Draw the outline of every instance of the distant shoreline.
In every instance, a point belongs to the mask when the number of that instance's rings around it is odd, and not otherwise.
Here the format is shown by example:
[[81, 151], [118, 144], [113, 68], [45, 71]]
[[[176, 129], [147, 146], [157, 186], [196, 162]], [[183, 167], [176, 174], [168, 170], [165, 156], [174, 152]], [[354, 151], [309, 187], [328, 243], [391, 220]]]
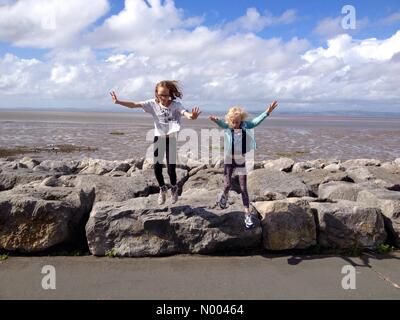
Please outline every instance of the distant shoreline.
[[[362, 112], [348, 111], [350, 112], [343, 111], [321, 112], [288, 112], [277, 110], [274, 114], [274, 118], [296, 118], [303, 117], [308, 119], [311, 118], [327, 118], [332, 119], [336, 118], [341, 119], [348, 118], [354, 120], [358, 118], [363, 119], [379, 118], [386, 119], [400, 119], [400, 113], [392, 112]], [[147, 116], [142, 110], [132, 110], [128, 109], [112, 110], [74, 109], [45, 109], [23, 108], [25, 109], [0, 108], [0, 121], [5, 121], [1, 115], [1, 114], [20, 113], [44, 113], [57, 115], [68, 114], [97, 114], [99, 115], [104, 114], [121, 115], [131, 114]], [[225, 112], [212, 112], [205, 110], [202, 113], [203, 117], [213, 114], [221, 116], [225, 114]], [[248, 111], [250, 115], [257, 115], [265, 110], [257, 110], [255, 111]]]

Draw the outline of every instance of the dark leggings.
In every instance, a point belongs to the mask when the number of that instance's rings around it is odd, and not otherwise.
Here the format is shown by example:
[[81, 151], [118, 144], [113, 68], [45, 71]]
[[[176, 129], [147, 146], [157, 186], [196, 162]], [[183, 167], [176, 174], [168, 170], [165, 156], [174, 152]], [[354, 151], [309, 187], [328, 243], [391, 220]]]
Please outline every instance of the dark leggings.
[[176, 137], [172, 137], [166, 136], [167, 137], [162, 137], [154, 136], [154, 170], [156, 178], [160, 187], [166, 186], [163, 175], [163, 161], [165, 153], [166, 153], [167, 166], [168, 174], [170, 178], [170, 182], [172, 186], [175, 186], [177, 181], [176, 172]]
[[[234, 160], [232, 164], [225, 164], [224, 167], [224, 193], [227, 194], [231, 187], [231, 185], [232, 175], [235, 168], [239, 167], [238, 165], [234, 163]], [[249, 198], [247, 188], [247, 175], [240, 175], [239, 173], [238, 177], [241, 191], [242, 201], [245, 208], [249, 208]]]

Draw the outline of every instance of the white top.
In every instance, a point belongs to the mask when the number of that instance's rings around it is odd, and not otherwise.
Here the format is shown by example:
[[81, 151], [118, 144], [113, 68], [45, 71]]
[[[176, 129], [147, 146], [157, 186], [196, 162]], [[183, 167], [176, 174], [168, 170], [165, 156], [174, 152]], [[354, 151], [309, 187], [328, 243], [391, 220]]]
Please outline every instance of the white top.
[[186, 110], [179, 101], [172, 101], [169, 107], [165, 107], [155, 101], [155, 99], [151, 99], [146, 101], [138, 102], [141, 104], [144, 111], [151, 114], [154, 120], [155, 136], [165, 136], [180, 131], [180, 127], [181, 117]]
[[233, 136], [234, 142], [234, 152], [235, 158], [238, 156], [242, 156], [242, 139], [243, 141], [242, 129], [234, 129], [234, 138]]

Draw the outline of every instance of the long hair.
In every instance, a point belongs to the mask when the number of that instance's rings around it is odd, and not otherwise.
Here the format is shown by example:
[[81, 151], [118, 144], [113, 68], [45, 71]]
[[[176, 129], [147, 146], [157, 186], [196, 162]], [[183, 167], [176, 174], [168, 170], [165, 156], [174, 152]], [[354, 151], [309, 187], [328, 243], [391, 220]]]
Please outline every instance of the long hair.
[[163, 87], [169, 89], [170, 96], [171, 100], [175, 100], [176, 98], [180, 98], [180, 100], [183, 96], [181, 89], [180, 90], [178, 81], [172, 80], [164, 80], [156, 84], [155, 91], [156, 102], [158, 103], [160, 102], [157, 96], [157, 92], [158, 88]]
[[248, 117], [248, 115], [241, 107], [235, 106], [236, 107], [231, 107], [225, 117], [226, 122], [228, 123], [230, 127], [233, 127], [232, 122], [233, 119], [240, 118], [242, 122], [243, 121]]

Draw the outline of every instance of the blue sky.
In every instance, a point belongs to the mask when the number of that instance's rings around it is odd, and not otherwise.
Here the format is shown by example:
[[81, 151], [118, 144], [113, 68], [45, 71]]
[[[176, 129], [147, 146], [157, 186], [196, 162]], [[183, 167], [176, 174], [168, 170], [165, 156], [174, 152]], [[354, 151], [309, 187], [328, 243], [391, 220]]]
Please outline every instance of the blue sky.
[[[256, 33], [263, 38], [279, 37], [286, 40], [294, 37], [305, 37], [313, 43], [317, 45], [323, 43], [325, 39], [313, 33], [317, 23], [321, 20], [327, 17], [336, 17], [341, 15], [341, 10], [343, 6], [350, 4], [356, 8], [357, 18], [361, 19], [367, 17], [373, 24], [357, 31], [356, 36], [360, 38], [368, 38], [372, 37], [381, 38], [387, 37], [391, 35], [400, 28], [400, 20], [396, 23], [388, 25], [383, 25], [376, 22], [400, 10], [400, 1], [396, 0], [382, 0], [378, 1], [364, 0], [330, 0], [326, 1], [316, 0], [299, 1], [297, 0], [283, 0], [279, 1], [265, 0], [237, 0], [233, 1], [229, 0], [203, 0], [199, 1], [183, 0], [175, 0], [176, 7], [183, 9], [188, 16], [200, 16], [204, 17], [204, 26], [213, 27], [222, 23], [233, 20], [243, 15], [248, 8], [255, 7], [261, 14], [267, 11], [275, 15], [279, 15], [289, 9], [294, 9], [299, 17], [294, 24], [280, 25], [265, 29]], [[40, 57], [49, 50], [44, 50], [24, 47], [20, 48], [6, 42], [0, 42], [0, 55], [10, 52], [22, 57], [28, 58], [33, 57]], [[124, 0], [114, 0], [110, 2], [110, 10], [96, 21], [90, 28], [101, 25], [106, 19], [124, 9]]]
[[[249, 101], [254, 108], [262, 106], [262, 101], [278, 98], [295, 108], [372, 108], [379, 102], [385, 110], [393, 111], [399, 108], [400, 93], [389, 84], [400, 80], [396, 74], [399, 63], [397, 40], [400, 36], [400, 0], [365, 1], [319, 0], [296, 1], [249, 0], [187, 1], [135, 0], [121, 1], [93, 0], [87, 3], [72, 0], [67, 2], [56, 0], [0, 0], [0, 84], [0, 107], [19, 107], [29, 101], [35, 106], [69, 107], [81, 105], [106, 108], [108, 102], [101, 93], [111, 87], [129, 98], [145, 99], [152, 92], [154, 83], [159, 78], [179, 77], [187, 89], [187, 102], [199, 104], [214, 101], [218, 108], [235, 102], [234, 94], [238, 103]], [[343, 30], [340, 25], [342, 7], [349, 4], [356, 8], [357, 30]], [[44, 30], [40, 25], [46, 17], [42, 12], [50, 9], [50, 5], [54, 6], [57, 30]], [[237, 82], [243, 80], [248, 88], [246, 97]], [[99, 84], [97, 90], [92, 90], [93, 83]], [[336, 91], [343, 93], [341, 97], [331, 93]], [[171, 39], [170, 46], [165, 39]]]

